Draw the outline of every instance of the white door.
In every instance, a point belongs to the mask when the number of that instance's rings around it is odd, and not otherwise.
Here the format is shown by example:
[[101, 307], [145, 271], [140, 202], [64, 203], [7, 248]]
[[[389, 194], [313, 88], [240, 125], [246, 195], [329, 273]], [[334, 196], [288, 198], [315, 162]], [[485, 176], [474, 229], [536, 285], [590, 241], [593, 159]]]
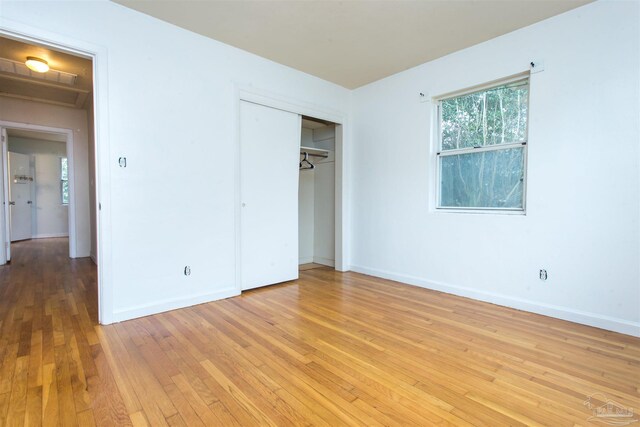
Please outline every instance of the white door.
[[240, 106], [241, 218], [240, 228], [241, 238], [241, 288], [245, 290], [296, 279], [298, 278], [298, 199], [299, 153], [301, 133], [301, 117], [296, 114], [248, 102], [242, 101]]
[[11, 242], [28, 239], [32, 239], [32, 212], [31, 187], [33, 178], [30, 171], [29, 156], [24, 154], [9, 152], [8, 156], [9, 168], [10, 232]]

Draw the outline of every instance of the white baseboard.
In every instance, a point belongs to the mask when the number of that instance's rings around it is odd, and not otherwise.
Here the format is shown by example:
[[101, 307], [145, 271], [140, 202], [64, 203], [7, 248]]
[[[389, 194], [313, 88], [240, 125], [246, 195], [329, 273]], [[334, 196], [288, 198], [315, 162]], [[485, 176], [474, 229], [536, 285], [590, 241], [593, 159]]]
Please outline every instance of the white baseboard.
[[315, 263], [327, 266], [334, 267], [335, 265], [335, 260], [321, 257], [314, 257], [312, 261], [314, 263]]
[[399, 274], [387, 271], [355, 265], [351, 265], [351, 271], [396, 281], [416, 286], [439, 291], [459, 296], [466, 297], [499, 305], [548, 316], [629, 335], [640, 337], [640, 322], [634, 322], [590, 312], [581, 311], [566, 307], [551, 305], [495, 293], [487, 292], [465, 287], [451, 285], [439, 282], [431, 281], [415, 276]]
[[299, 265], [311, 263], [315, 262], [314, 261], [312, 256], [310, 257], [303, 257], [299, 258]]
[[33, 239], [54, 238], [66, 237], [70, 237], [68, 233], [46, 233], [42, 234], [33, 235], [32, 238]]
[[90, 253], [90, 257], [95, 265], [97, 266], [98, 264], [96, 255], [92, 253]]
[[132, 307], [120, 310], [114, 312], [113, 321], [118, 322], [160, 313], [177, 309], [214, 301], [240, 295], [240, 291], [236, 288], [230, 288], [216, 292], [203, 294], [181, 298], [168, 299], [157, 301], [147, 304]]

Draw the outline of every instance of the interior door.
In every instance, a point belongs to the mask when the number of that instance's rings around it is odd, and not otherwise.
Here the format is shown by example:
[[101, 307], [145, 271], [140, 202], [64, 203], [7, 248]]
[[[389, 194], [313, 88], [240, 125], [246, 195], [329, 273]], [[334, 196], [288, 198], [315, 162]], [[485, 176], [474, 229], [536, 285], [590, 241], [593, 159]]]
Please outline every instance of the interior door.
[[19, 153], [9, 152], [8, 156], [9, 166], [9, 182], [10, 230], [11, 242], [28, 239], [32, 239], [32, 212], [31, 187], [33, 179], [31, 175], [29, 161], [29, 156]]
[[301, 133], [301, 117], [296, 114], [248, 102], [242, 101], [240, 106], [241, 218], [240, 232], [241, 256], [241, 288], [245, 290], [296, 279], [298, 278], [298, 202], [299, 152]]

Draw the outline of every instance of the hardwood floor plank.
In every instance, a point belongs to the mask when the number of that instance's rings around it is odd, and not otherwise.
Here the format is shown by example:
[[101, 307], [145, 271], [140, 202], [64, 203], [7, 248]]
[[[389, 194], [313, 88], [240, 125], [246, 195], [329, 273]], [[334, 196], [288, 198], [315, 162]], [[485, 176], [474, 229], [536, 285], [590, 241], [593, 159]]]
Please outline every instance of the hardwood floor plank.
[[42, 400], [42, 386], [35, 386], [33, 387], [29, 387], [27, 394], [26, 410], [24, 422], [25, 426], [42, 426], [42, 409], [43, 405]]
[[55, 372], [55, 364], [51, 363], [43, 366], [42, 406], [42, 415], [43, 425], [48, 426], [53, 426], [58, 425], [58, 397]]
[[132, 422], [133, 427], [148, 427], [149, 425], [147, 420], [144, 414], [144, 412], [140, 411], [130, 414], [131, 424]]
[[10, 393], [5, 393], [0, 395], [0, 426], [5, 426], [6, 424], [7, 415], [9, 406], [10, 398]]
[[6, 419], [7, 426], [22, 426], [24, 423], [26, 408], [26, 402], [28, 378], [28, 367], [29, 359], [27, 355], [16, 358], [16, 360], [9, 403], [8, 413]]
[[143, 408], [138, 399], [131, 379], [128, 375], [127, 369], [131, 366], [130, 358], [120, 341], [117, 333], [106, 334], [105, 331], [113, 328], [113, 326], [109, 326], [102, 328], [98, 328], [97, 336], [102, 345], [105, 358], [110, 367], [114, 377], [115, 382], [124, 404], [129, 414], [140, 412]]
[[61, 426], [72, 426], [77, 425], [76, 412], [70, 373], [69, 360], [65, 345], [55, 347], [55, 365], [56, 369], [55, 373], [58, 399], [58, 412]]
[[90, 408], [81, 412], [77, 413], [77, 417], [78, 423], [79, 426], [94, 427], [96, 426], [96, 424], [93, 412]]

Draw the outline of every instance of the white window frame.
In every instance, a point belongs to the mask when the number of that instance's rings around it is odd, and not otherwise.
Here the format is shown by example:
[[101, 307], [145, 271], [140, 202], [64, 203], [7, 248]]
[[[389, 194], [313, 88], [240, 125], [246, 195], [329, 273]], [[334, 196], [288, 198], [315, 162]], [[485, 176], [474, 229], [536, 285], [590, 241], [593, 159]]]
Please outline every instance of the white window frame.
[[[434, 97], [437, 111], [436, 116], [437, 148], [435, 154], [435, 187], [435, 208], [437, 212], [466, 213], [493, 214], [507, 214], [526, 215], [527, 185], [528, 151], [530, 116], [531, 81], [529, 72], [494, 81]], [[450, 150], [442, 150], [442, 101], [474, 93], [481, 92], [494, 88], [526, 80], [529, 88], [527, 115], [527, 126], [524, 140], [516, 143], [502, 144], [473, 148], [475, 147]], [[523, 151], [523, 200], [521, 208], [483, 207], [461, 207], [441, 206], [441, 158], [446, 156], [502, 150], [521, 147]]]

